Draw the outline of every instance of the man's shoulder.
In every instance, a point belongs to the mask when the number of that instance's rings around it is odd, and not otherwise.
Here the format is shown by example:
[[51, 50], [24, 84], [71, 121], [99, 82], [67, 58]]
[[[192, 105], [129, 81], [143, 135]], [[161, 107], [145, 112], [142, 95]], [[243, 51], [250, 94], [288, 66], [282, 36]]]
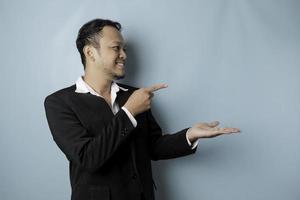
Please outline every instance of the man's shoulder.
[[49, 101], [50, 100], [64, 99], [69, 98], [70, 95], [74, 94], [76, 87], [76, 85], [74, 84], [68, 87], [64, 88], [63, 88], [52, 93], [45, 97], [45, 102]]
[[60, 89], [48, 95], [47, 97], [50, 96], [56, 96], [60, 97], [58, 96], [63, 96], [71, 94], [75, 92], [76, 86], [75, 84], [74, 84], [70, 86], [65, 88]]

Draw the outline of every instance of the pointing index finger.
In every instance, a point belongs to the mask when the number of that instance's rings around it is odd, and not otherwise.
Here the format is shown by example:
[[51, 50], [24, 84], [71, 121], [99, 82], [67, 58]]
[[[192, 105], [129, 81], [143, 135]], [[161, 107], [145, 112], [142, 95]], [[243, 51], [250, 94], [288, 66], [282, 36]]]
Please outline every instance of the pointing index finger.
[[159, 84], [155, 84], [147, 88], [147, 91], [148, 89], [151, 93], [152, 92], [165, 88], [169, 86], [167, 84], [163, 84], [161, 83]]

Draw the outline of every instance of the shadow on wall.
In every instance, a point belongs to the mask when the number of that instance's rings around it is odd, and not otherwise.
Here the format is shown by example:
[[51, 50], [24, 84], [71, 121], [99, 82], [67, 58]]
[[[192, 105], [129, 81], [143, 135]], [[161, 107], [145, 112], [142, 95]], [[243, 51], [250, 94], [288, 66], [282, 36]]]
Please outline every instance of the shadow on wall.
[[118, 81], [118, 82], [130, 85], [135, 86], [135, 84], [139, 78], [140, 71], [140, 67], [141, 63], [139, 59], [140, 57], [140, 55], [138, 55], [138, 52], [135, 47], [138, 46], [132, 41], [130, 40], [126, 42], [126, 46], [127, 50], [126, 53], [127, 57], [125, 65], [126, 74], [124, 79]]

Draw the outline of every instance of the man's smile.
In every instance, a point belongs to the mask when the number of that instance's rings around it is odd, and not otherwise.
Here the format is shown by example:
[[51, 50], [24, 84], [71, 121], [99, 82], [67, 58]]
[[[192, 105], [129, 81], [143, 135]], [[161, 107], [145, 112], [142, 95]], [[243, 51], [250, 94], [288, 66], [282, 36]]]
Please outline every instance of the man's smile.
[[125, 62], [123, 61], [117, 61], [116, 63], [118, 67], [124, 68], [123, 67], [125, 66]]

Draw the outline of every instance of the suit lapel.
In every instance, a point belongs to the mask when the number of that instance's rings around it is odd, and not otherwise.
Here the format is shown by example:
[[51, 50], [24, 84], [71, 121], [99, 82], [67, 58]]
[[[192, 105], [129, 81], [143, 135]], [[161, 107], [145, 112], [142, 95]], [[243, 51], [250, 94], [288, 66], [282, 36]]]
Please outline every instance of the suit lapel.
[[[121, 108], [126, 102], [132, 93], [133, 92], [127, 91], [119, 90], [116, 101], [118, 102], [119, 106], [120, 110]], [[132, 140], [130, 143], [130, 147], [131, 157], [135, 171], [137, 174], [139, 176], [136, 164], [136, 154], [135, 145], [134, 141], [136, 140]]]
[[125, 104], [131, 94], [131, 92], [127, 91], [119, 90], [119, 93], [118, 91], [116, 100], [118, 103], [120, 108]]

